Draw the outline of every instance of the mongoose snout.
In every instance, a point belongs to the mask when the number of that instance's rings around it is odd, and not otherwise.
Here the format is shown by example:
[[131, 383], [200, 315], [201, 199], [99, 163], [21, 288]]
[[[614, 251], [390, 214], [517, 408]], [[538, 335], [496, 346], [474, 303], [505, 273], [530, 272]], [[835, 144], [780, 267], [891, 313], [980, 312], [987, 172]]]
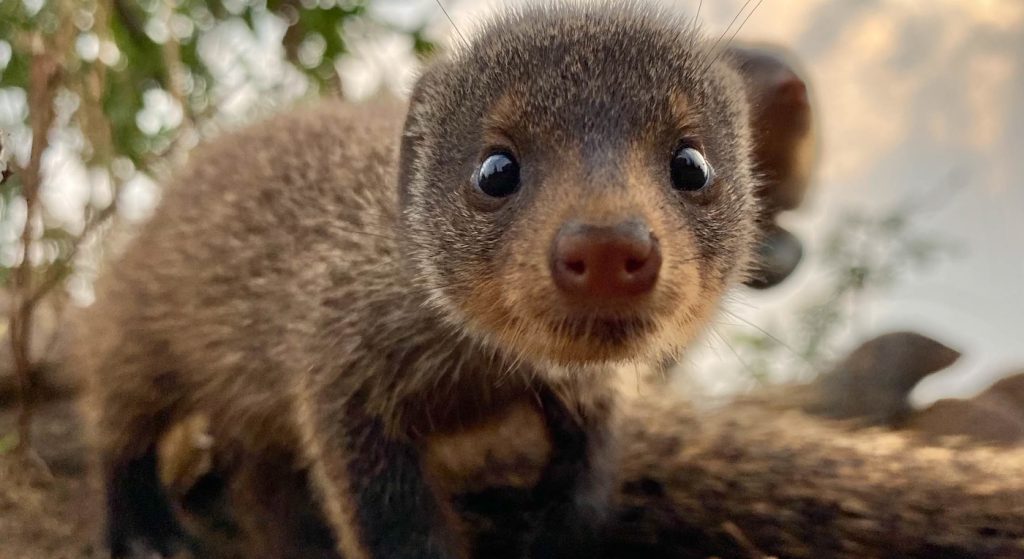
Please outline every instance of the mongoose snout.
[[550, 267], [553, 280], [561, 292], [575, 301], [589, 303], [600, 303], [609, 299], [629, 299], [649, 293], [653, 288], [657, 280], [662, 261], [659, 243], [646, 223], [636, 219], [623, 221], [614, 225], [594, 225], [573, 220], [561, 227], [552, 244]]

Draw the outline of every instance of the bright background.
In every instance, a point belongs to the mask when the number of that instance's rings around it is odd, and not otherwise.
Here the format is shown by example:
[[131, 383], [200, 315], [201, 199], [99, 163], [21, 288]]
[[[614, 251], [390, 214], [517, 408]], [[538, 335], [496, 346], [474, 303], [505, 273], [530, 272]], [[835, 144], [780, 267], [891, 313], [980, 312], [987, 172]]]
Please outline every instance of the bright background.
[[[793, 278], [767, 293], [738, 292], [728, 308], [742, 319], [724, 318], [683, 363], [697, 385], [713, 393], [727, 393], [754, 385], [748, 364], [718, 334], [761, 328], [788, 345], [799, 345], [801, 332], [794, 324], [795, 309], [818, 296], [833, 271], [823, 264], [827, 238], [851, 211], [880, 216], [905, 203], [913, 207], [912, 233], [946, 248], [926, 267], [906, 267], [891, 287], [867, 290], [848, 308], [838, 347], [844, 349], [867, 337], [893, 329], [914, 329], [964, 351], [965, 357], [947, 372], [925, 380], [913, 396], [919, 403], [950, 395], [970, 395], [1000, 376], [1024, 367], [1024, 106], [1024, 0], [763, 0], [737, 36], [741, 39], [770, 41], [789, 47], [806, 63], [821, 127], [822, 158], [816, 188], [804, 208], [783, 217], [784, 224], [804, 239], [808, 256]], [[250, 120], [260, 114], [265, 99], [289, 100], [307, 94], [307, 82], [282, 60], [281, 41], [286, 25], [267, 13], [249, 24], [229, 19], [205, 31], [198, 49], [218, 82], [231, 89], [218, 92], [220, 125]], [[343, 93], [350, 98], [368, 97], [383, 88], [406, 94], [418, 68], [408, 31], [426, 24], [424, 34], [446, 46], [456, 36], [435, 0], [375, 0], [367, 7], [375, 19], [392, 25], [345, 24], [346, 54], [335, 63]], [[58, 137], [45, 160], [46, 182], [42, 193], [49, 219], [79, 229], [83, 204], [104, 197], [104, 177], [86, 169], [77, 157], [76, 136]], [[145, 218], [160, 196], [156, 180], [127, 168], [120, 197], [120, 214], [129, 220]], [[156, 134], [181, 123], [181, 110], [163, 89], [147, 90], [136, 123], [142, 132]], [[0, 126], [12, 130], [15, 156], [24, 159], [28, 144], [21, 121], [25, 112], [24, 91], [0, 85]], [[456, 27], [466, 35], [489, 12], [514, 2], [444, 0]], [[740, 0], [706, 0], [699, 15], [707, 34], [719, 36], [745, 3]], [[0, 263], [11, 265], [24, 214], [15, 203], [0, 226]], [[117, 66], [117, 48], [84, 32], [75, 45], [79, 56]], [[153, 20], [144, 30], [155, 42], [171, 33], [187, 36], [189, 23], [179, 18], [168, 28]], [[693, 16], [698, 0], [665, 1], [667, 8]], [[78, 300], [90, 299], [88, 281], [75, 277], [69, 287]], [[11, 56], [11, 42], [0, 39], [0, 69]], [[298, 55], [315, 57], [318, 45], [313, 41]]]

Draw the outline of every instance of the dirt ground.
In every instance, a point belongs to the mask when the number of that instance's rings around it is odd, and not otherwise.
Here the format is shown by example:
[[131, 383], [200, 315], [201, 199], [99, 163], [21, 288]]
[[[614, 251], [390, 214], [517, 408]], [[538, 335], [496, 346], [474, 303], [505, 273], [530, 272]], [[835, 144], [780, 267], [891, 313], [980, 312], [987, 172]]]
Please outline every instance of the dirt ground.
[[[66, 401], [45, 404], [39, 407], [34, 424], [35, 447], [49, 471], [33, 465], [9, 451], [0, 454], [0, 559], [89, 559], [101, 557], [100, 536], [103, 515], [97, 484], [89, 479], [79, 419], [72, 404]], [[3, 407], [0, 411], [0, 437], [14, 432], [16, 410]]]

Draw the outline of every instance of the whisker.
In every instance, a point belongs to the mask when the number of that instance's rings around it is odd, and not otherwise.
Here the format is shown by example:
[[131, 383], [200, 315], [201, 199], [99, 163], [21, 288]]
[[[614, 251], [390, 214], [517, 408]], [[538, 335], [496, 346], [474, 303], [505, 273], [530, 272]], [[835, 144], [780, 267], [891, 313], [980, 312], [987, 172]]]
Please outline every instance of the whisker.
[[757, 11], [764, 0], [758, 0], [758, 1], [733, 33], [729, 40], [725, 46], [726, 49], [732, 42], [740, 31], [745, 26], [747, 22], [753, 14]]
[[[715, 53], [718, 46], [732, 28], [732, 27], [753, 0], [747, 0], [740, 9], [720, 36], [711, 47], [708, 52], [709, 57]], [[711, 64], [705, 67], [705, 73], [707, 69]]]
[[435, 0], [436, 3], [450, 23], [452, 27], [461, 40], [465, 46], [468, 46], [470, 43], [458, 28], [455, 23], [453, 19], [441, 1], [442, 0]]
[[758, 382], [762, 382], [759, 376], [741, 356], [737, 350], [731, 345], [725, 336], [724, 336], [712, 325], [710, 329], [727, 347], [751, 377]]
[[722, 53], [726, 51], [740, 31], [745, 25], [750, 18], [757, 10], [764, 0], [759, 0], [733, 33], [730, 38], [722, 49], [705, 69], [705, 73], [718, 61], [722, 54]]
[[787, 351], [800, 362], [809, 367], [813, 368], [814, 364], [804, 355], [799, 352], [789, 344], [752, 322], [736, 314], [722, 308], [724, 313], [759, 331], [762, 334]]
[[690, 33], [694, 38], [691, 43], [691, 47], [696, 38], [696, 37], [700, 23], [699, 19], [703, 3], [703, 0], [699, 0], [698, 7], [694, 16], [692, 19], [692, 23], [690, 27]]

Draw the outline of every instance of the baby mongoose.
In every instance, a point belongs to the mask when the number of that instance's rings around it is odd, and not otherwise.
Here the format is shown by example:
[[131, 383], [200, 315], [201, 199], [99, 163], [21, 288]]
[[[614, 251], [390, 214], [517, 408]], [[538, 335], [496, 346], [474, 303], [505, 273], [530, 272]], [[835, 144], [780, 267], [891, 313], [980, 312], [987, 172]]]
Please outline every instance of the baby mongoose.
[[961, 357], [961, 353], [932, 338], [913, 332], [892, 332], [875, 337], [862, 344], [811, 385], [813, 399], [804, 406], [805, 411], [830, 418], [854, 420], [865, 425], [899, 426], [913, 411], [908, 396], [915, 386], [926, 376], [949, 367]]
[[[532, 556], [575, 556], [562, 548], [601, 519], [609, 448], [610, 369], [618, 363], [656, 361], [680, 351], [708, 320], [726, 290], [742, 280], [754, 246], [757, 216], [746, 98], [734, 60], [691, 31], [690, 23], [632, 3], [534, 8], [497, 16], [455, 54], [432, 63], [417, 81], [407, 110], [382, 104], [354, 107], [326, 102], [226, 136], [196, 152], [190, 164], [167, 188], [158, 213], [97, 283], [97, 301], [82, 318], [76, 355], [89, 377], [88, 405], [107, 496], [111, 553], [116, 557], [174, 553], [181, 537], [157, 478], [156, 443], [167, 426], [198, 411], [208, 418], [212, 439], [248, 456], [288, 456], [311, 472], [312, 484], [341, 554], [347, 558], [453, 559], [473, 554], [437, 493], [478, 480], [457, 461], [500, 469], [500, 446], [529, 445], [542, 459], [539, 473], [521, 482], [543, 488], [551, 503], [528, 552]], [[476, 439], [494, 442], [485, 460], [470, 456]]]
[[758, 196], [762, 204], [761, 227], [763, 231], [754, 267], [746, 283], [751, 287], [763, 289], [778, 285], [792, 273], [802, 259], [803, 251], [800, 239], [775, 222], [779, 213], [800, 207], [810, 187], [818, 155], [817, 132], [810, 95], [804, 72], [793, 54], [778, 46], [763, 44], [738, 44], [728, 49], [743, 75], [750, 105], [750, 121], [755, 168], [759, 178]]

